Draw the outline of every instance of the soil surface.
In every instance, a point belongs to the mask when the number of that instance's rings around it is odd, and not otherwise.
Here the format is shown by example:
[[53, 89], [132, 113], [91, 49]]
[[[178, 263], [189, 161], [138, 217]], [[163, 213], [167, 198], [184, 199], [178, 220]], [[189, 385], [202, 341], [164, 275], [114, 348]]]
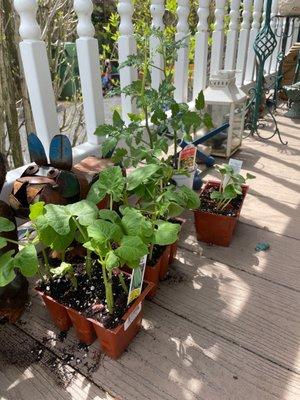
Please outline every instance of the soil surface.
[[[119, 281], [119, 277], [114, 274], [112, 279], [114, 300], [115, 304], [115, 312], [110, 315], [107, 309], [105, 298], [105, 288], [100, 267], [95, 266], [91, 277], [87, 276], [83, 264], [79, 264], [74, 267], [77, 283], [77, 288], [73, 287], [70, 281], [67, 277], [52, 279], [48, 281], [38, 283], [38, 289], [67, 307], [75, 309], [86, 316], [94, 319], [103, 324], [105, 328], [112, 329], [116, 327], [121, 321], [122, 317], [130, 306], [127, 306], [127, 295], [124, 291]], [[124, 276], [125, 281], [128, 288], [130, 283], [130, 277]]]
[[210, 196], [212, 192], [216, 190], [217, 189], [213, 187], [209, 187], [202, 192], [200, 197], [201, 201], [200, 208], [201, 211], [216, 214], [234, 217], [237, 216], [238, 213], [240, 209], [243, 199], [244, 195], [239, 195], [234, 199], [233, 199], [227, 207], [223, 210], [221, 210], [217, 209], [217, 204], [215, 200], [212, 200]]
[[147, 266], [154, 267], [164, 252], [166, 248], [166, 246], [164, 246], [154, 245], [153, 254], [151, 261], [148, 256], [147, 265]]

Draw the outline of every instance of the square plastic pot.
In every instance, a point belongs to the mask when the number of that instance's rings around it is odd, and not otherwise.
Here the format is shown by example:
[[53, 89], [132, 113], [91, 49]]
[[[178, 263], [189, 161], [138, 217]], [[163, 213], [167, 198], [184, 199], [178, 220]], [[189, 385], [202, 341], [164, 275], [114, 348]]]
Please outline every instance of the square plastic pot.
[[[197, 234], [197, 240], [211, 244], [227, 247], [230, 245], [240, 214], [244, 200], [249, 188], [247, 185], [243, 185], [242, 188], [243, 195], [243, 199], [239, 209], [236, 216], [228, 216], [222, 215], [206, 212], [199, 210], [194, 210], [195, 226]], [[208, 181], [204, 188], [200, 194], [200, 199], [202, 192], [212, 187], [218, 189], [220, 184], [219, 182], [213, 181]]]
[[154, 266], [147, 265], [146, 267], [145, 274], [145, 280], [154, 284], [152, 289], [147, 296], [147, 299], [152, 299], [156, 294], [158, 288], [159, 280], [164, 278], [168, 270], [170, 253], [170, 246], [166, 246], [164, 251], [159, 258], [157, 262]]

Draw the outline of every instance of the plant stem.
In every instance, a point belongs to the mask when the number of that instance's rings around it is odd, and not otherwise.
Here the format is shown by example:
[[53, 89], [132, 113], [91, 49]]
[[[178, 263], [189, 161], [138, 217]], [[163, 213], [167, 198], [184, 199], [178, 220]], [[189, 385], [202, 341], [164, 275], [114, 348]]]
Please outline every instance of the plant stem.
[[102, 270], [104, 285], [105, 285], [106, 301], [108, 310], [110, 314], [113, 314], [114, 308], [114, 304], [112, 286], [111, 279], [108, 279], [106, 270], [105, 266], [102, 261], [101, 264]]
[[88, 250], [87, 248], [87, 254], [85, 260], [86, 270], [86, 274], [87, 272], [88, 277], [91, 277], [92, 269], [92, 263], [91, 254], [91, 250]]
[[125, 282], [124, 278], [123, 273], [120, 273], [119, 276], [119, 280], [125, 293], [128, 294], [128, 289]]
[[46, 252], [43, 248], [42, 253], [44, 261], [44, 264], [46, 268], [46, 272], [48, 276], [49, 278], [51, 274], [50, 271], [50, 267], [48, 259], [46, 253]]
[[112, 212], [113, 208], [113, 198], [111, 194], [110, 199], [110, 209]]

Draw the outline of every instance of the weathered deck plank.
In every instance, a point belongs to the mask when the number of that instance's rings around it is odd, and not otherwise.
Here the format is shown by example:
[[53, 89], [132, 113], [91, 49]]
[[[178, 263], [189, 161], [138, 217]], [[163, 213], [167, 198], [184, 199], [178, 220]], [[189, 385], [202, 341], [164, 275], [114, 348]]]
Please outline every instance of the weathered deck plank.
[[[1, 327], [0, 342], [0, 396], [1, 400], [87, 400], [91, 399], [96, 400], [114, 400], [103, 391], [95, 386], [92, 382], [88, 381], [71, 367], [61, 362], [54, 354], [15, 326], [9, 325]], [[37, 360], [40, 355], [41, 361]]]
[[[181, 235], [180, 246], [194, 252], [198, 252], [207, 258], [215, 260], [271, 281], [278, 284], [300, 291], [300, 243], [298, 240], [263, 230], [247, 224], [239, 222], [230, 247], [212, 246], [197, 241], [195, 234], [193, 219], [193, 214], [190, 212], [185, 214], [187, 221], [183, 226]], [[255, 247], [258, 242], [268, 242], [271, 248], [267, 251], [256, 252]]]
[[[113, 395], [123, 400], [186, 400], [236, 400], [241, 399], [266, 400], [280, 398], [295, 400], [300, 396], [300, 376], [270, 362], [228, 341], [173, 313], [152, 303], [147, 302], [142, 330], [131, 345], [128, 352], [124, 354], [119, 361], [113, 361], [106, 357], [101, 360], [99, 367], [90, 377], [93, 381]], [[42, 340], [46, 332], [52, 336], [53, 327], [46, 313], [45, 309], [41, 306], [40, 299], [36, 298], [33, 303], [33, 311], [27, 317], [27, 324], [20, 326], [27, 332]], [[73, 350], [76, 341], [71, 331], [63, 345], [56, 341], [54, 347], [49, 340], [46, 344], [57, 356], [61, 356], [63, 351]], [[90, 347], [90, 353], [98, 350], [98, 342]], [[84, 367], [80, 363], [77, 368], [85, 375]]]
[[300, 294], [296, 292], [217, 262], [212, 261], [186, 251], [179, 251], [179, 259], [174, 266], [175, 276], [182, 274], [182, 281], [178, 283], [176, 290], [176, 301], [174, 301], [174, 287], [165, 282], [154, 301], [158, 304], [221, 336], [226, 338], [290, 370], [300, 373], [300, 359], [299, 355], [300, 339], [300, 318], [299, 314]]

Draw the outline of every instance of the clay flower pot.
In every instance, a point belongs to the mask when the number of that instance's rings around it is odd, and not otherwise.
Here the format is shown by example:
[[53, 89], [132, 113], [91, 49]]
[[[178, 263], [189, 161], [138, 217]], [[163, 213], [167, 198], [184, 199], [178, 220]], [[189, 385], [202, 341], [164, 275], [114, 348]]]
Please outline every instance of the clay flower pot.
[[87, 320], [87, 318], [75, 310], [70, 308], [67, 308], [67, 312], [71, 320], [76, 333], [76, 335], [80, 342], [85, 344], [87, 345], [91, 345], [95, 340], [97, 336], [95, 331], [91, 322]]
[[[235, 216], [229, 216], [211, 213], [209, 212], [199, 210], [194, 210], [195, 225], [197, 234], [197, 240], [205, 242], [211, 244], [227, 247], [229, 246], [240, 215], [241, 210], [244, 200], [249, 188], [246, 184], [242, 186], [243, 197], [242, 201], [238, 210]], [[209, 181], [201, 192], [200, 195], [200, 199], [202, 193], [212, 187], [218, 189], [220, 184], [219, 182], [213, 181]]]
[[159, 258], [154, 266], [147, 265], [146, 267], [145, 274], [145, 280], [152, 283], [153, 284], [153, 288], [152, 289], [147, 296], [147, 299], [152, 299], [156, 294], [158, 288], [159, 280], [164, 278], [167, 272], [169, 264], [170, 252], [170, 246], [166, 246], [164, 251]]
[[49, 296], [45, 295], [41, 291], [37, 290], [37, 293], [41, 296], [46, 307], [50, 315], [53, 322], [58, 329], [65, 332], [69, 330], [69, 329], [72, 325], [72, 322], [68, 314], [66, 307], [59, 303]]

